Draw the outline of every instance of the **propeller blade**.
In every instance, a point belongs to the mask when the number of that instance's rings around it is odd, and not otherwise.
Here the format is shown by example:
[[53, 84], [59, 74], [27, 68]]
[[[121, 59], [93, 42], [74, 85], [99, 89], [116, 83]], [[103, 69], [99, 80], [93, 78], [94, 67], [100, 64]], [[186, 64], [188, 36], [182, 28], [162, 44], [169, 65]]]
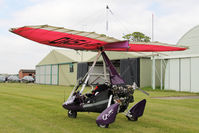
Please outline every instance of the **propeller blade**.
[[143, 90], [139, 88], [138, 89], [138, 90], [149, 96], [150, 94]]

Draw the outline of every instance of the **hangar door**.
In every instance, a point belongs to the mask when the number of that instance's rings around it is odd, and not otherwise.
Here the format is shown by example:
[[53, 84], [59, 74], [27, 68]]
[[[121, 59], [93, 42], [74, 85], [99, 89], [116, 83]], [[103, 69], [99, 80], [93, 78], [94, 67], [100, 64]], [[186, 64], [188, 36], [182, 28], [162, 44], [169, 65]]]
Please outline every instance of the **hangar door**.
[[47, 84], [54, 85], [58, 85], [59, 75], [58, 70], [59, 72], [58, 65], [44, 65], [42, 66], [36, 66], [36, 83], [41, 84]]
[[[140, 86], [140, 59], [138, 58], [131, 58], [131, 59], [113, 60], [111, 61], [116, 69], [117, 71], [124, 80], [126, 84], [132, 85], [135, 81], [137, 85]], [[90, 84], [102, 84], [106, 81], [105, 80], [103, 72], [104, 74], [103, 62], [97, 62], [95, 67], [94, 68], [93, 73], [92, 73], [90, 78], [88, 82]], [[78, 63], [77, 74], [77, 79], [82, 78], [87, 72], [91, 66], [87, 63]], [[109, 82], [109, 75], [107, 69], [106, 71], [106, 77]]]
[[124, 80], [126, 84], [132, 85], [134, 81], [137, 85], [138, 86], [140, 86], [140, 59], [138, 58], [131, 58], [129, 59], [124, 59], [120, 60], [120, 75]]
[[78, 63], [77, 66], [77, 79], [82, 79], [88, 71], [88, 63]]

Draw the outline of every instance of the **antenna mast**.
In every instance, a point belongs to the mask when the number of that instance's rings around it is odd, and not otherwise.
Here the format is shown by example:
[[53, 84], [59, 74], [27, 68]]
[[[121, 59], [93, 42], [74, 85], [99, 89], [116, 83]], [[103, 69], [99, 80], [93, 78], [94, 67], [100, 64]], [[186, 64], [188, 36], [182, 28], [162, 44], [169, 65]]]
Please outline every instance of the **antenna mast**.
[[108, 33], [106, 33], [108, 37], [109, 25], [109, 12], [110, 12], [112, 16], [113, 14], [113, 13], [110, 9], [108, 5], [106, 5], [106, 32]]
[[108, 12], [109, 8], [107, 4], [106, 7], [106, 33], [108, 36], [108, 27], [109, 29], [108, 25], [109, 26], [108, 16]]
[[152, 12], [152, 39], [151, 37], [153, 43], [154, 41], [154, 14]]

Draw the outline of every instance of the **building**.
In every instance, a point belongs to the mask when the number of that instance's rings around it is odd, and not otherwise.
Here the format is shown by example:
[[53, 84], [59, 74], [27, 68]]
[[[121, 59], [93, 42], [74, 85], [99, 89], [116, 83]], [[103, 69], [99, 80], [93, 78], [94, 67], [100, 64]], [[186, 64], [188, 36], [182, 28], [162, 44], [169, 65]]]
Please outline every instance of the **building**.
[[97, 53], [91, 52], [85, 52], [83, 56], [81, 56], [81, 52], [77, 52], [72, 50], [53, 50], [43, 59], [42, 59], [36, 67], [36, 83], [40, 84], [59, 85], [73, 85], [76, 83], [77, 75], [77, 62], [79, 62], [87, 60], [95, 55]]
[[[76, 82], [76, 80], [83, 77], [92, 65], [92, 61], [94, 60], [97, 53], [95, 52], [77, 52], [73, 50], [62, 50], [54, 50], [49, 53], [45, 58], [40, 61], [36, 67], [36, 83], [40, 84], [63, 85], [74, 85]], [[124, 52], [106, 52], [106, 53], [115, 66], [117, 70], [124, 79], [128, 84], [132, 84], [134, 81], [141, 87], [147, 86], [151, 86], [151, 77], [152, 73], [151, 72], [152, 68], [151, 66], [152, 62], [151, 57], [152, 53], [144, 53]], [[104, 70], [102, 58], [101, 56], [96, 65], [89, 81], [89, 83], [95, 84], [104, 82], [106, 77], [108, 80], [108, 72]], [[158, 81], [155, 85], [159, 85]], [[100, 75], [100, 78], [96, 77]], [[107, 74], [102, 74], [105, 72]]]
[[35, 70], [31, 69], [23, 69], [19, 70], [19, 79], [21, 79], [25, 76], [32, 76], [34, 79], [35, 75]]
[[198, 79], [199, 71], [199, 26], [196, 26], [183, 35], [179, 41], [178, 41], [177, 45], [182, 45], [187, 46], [190, 48], [189, 49], [185, 51], [172, 53], [167, 53], [170, 55], [166, 57], [163, 57], [163, 59], [167, 61], [166, 69], [165, 74], [165, 81], [164, 86], [166, 90], [186, 91], [193, 92], [199, 92], [198, 84], [199, 82], [199, 77]]

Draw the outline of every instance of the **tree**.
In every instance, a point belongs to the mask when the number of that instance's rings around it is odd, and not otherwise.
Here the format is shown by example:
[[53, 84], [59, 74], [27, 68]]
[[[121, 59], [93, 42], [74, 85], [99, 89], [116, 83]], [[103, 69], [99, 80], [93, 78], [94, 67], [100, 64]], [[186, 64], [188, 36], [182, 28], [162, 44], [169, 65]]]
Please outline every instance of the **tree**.
[[131, 41], [140, 42], [150, 42], [150, 40], [151, 38], [140, 32], [132, 32], [134, 33], [124, 35], [123, 38]]

